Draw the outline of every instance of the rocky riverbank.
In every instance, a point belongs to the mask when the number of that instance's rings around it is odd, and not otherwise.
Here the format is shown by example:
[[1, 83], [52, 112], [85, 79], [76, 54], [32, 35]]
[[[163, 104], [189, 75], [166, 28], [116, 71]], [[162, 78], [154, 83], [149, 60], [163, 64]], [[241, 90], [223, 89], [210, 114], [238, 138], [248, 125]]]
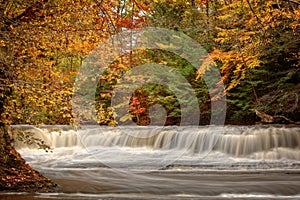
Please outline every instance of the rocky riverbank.
[[0, 127], [0, 150], [1, 148], [0, 155], [0, 191], [27, 192], [50, 192], [55, 190], [56, 184], [49, 179], [40, 174], [39, 172], [31, 168], [20, 155], [11, 145], [11, 139], [7, 133], [7, 129], [4, 127]]

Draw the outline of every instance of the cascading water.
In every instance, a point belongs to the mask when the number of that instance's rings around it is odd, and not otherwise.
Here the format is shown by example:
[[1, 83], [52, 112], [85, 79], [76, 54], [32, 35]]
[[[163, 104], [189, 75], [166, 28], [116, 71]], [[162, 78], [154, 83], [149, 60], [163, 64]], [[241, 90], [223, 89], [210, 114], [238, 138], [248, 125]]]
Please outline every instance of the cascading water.
[[[143, 127], [139, 126], [131, 127], [110, 127], [88, 126], [78, 130], [65, 126], [42, 126], [38, 128], [33, 126], [17, 125], [11, 128], [34, 133], [34, 137], [42, 139], [53, 148], [53, 152], [46, 152], [33, 145], [29, 146], [16, 140], [14, 144], [17, 149], [30, 165], [60, 184], [64, 193], [54, 195], [65, 195], [70, 192], [73, 199], [78, 194], [80, 199], [88, 198], [129, 199], [138, 199], [141, 195], [146, 199], [206, 199], [210, 196], [217, 199], [236, 198], [259, 199], [283, 197], [300, 198], [300, 127], [235, 126], [173, 127]], [[258, 174], [269, 174], [272, 176], [262, 176]]]
[[[280, 159], [300, 160], [300, 128], [252, 127], [237, 127], [235, 126], [221, 127], [214, 126], [206, 127], [120, 127], [116, 128], [112, 127], [91, 127], [87, 129], [79, 130], [75, 130], [71, 128], [64, 130], [58, 128], [54, 131], [50, 128], [37, 128], [30, 126], [14, 126], [14, 128], [24, 129], [36, 135], [34, 136], [41, 139], [54, 148], [69, 147], [78, 147], [87, 149], [106, 148], [108, 149], [113, 147], [124, 148], [131, 148], [131, 150], [144, 148], [145, 151], [166, 150], [183, 150], [184, 154], [195, 155], [210, 151], [223, 153], [233, 157], [261, 159], [271, 159], [275, 160]], [[22, 142], [18, 141], [14, 144], [17, 148], [30, 147]]]

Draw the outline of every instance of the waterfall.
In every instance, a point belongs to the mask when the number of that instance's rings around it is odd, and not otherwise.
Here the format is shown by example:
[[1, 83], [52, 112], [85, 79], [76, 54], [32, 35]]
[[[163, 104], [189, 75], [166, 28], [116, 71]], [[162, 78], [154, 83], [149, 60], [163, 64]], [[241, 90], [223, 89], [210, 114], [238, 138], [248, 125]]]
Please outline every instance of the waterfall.
[[[52, 128], [48, 126], [40, 127], [16, 125], [12, 129], [19, 129], [33, 133], [35, 137], [42, 139], [47, 144], [54, 148], [66, 147], [95, 148], [99, 147], [108, 149], [113, 147], [138, 149], [143, 148], [147, 151], [153, 151], [158, 150], [162, 151], [179, 150], [185, 150], [186, 154], [195, 155], [205, 152], [219, 152], [234, 157], [260, 159], [290, 159], [300, 161], [300, 127], [287, 128], [283, 127], [273, 127], [255, 126], [251, 127], [241, 126], [225, 126], [181, 127], [144, 127], [140, 126], [130, 127], [88, 127], [78, 130], [65, 126], [54, 126], [57, 128]], [[26, 145], [16, 140], [14, 144], [16, 148], [22, 148]]]

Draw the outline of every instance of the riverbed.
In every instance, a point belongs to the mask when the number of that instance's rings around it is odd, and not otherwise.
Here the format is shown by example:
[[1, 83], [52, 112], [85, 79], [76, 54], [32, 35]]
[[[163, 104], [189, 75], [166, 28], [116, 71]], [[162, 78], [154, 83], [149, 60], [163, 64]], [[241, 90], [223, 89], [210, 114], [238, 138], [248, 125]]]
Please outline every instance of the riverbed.
[[1, 193], [0, 198], [5, 200], [16, 199], [26, 200], [63, 199], [198, 199], [300, 199], [300, 127], [294, 127], [238, 126], [219, 127], [215, 126], [203, 127], [134, 127], [110, 128], [88, 127], [78, 130], [69, 127], [59, 126], [55, 128], [49, 127], [16, 126], [16, 128], [33, 132], [37, 137], [41, 138], [53, 148], [52, 153], [16, 142], [15, 145], [22, 156], [31, 166], [58, 184], [57, 192], [32, 194], [18, 193]]

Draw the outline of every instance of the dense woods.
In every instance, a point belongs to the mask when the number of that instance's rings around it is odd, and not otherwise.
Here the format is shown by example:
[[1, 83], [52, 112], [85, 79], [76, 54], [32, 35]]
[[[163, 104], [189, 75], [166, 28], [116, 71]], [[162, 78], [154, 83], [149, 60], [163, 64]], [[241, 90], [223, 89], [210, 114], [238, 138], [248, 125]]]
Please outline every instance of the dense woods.
[[[271, 116], [282, 116], [278, 122], [299, 121], [299, 115], [299, 46], [300, 42], [299, 5], [298, 1], [248, 1], [191, 1], [187, 0], [173, 1], [169, 0], [155, 1], [97, 1], [93, 0], [71, 1], [18, 1], [1, 1], [0, 13], [1, 19], [1, 46], [1, 83], [0, 87], [1, 101], [1, 121], [5, 124], [67, 124], [72, 123], [71, 102], [74, 82], [78, 69], [89, 52], [111, 36], [125, 30], [147, 27], [160, 27], [182, 32], [201, 44], [207, 51], [218, 67], [226, 87], [227, 103], [227, 123], [242, 124], [251, 124], [261, 120], [255, 113], [255, 110]], [[99, 124], [116, 125], [115, 115], [110, 104], [112, 91], [118, 80], [126, 72], [136, 66], [149, 62], [165, 64], [177, 70], [188, 80], [195, 90], [199, 103], [201, 124], [208, 124], [210, 117], [210, 100], [207, 88], [197, 71], [193, 70], [187, 61], [167, 51], [146, 49], [137, 51], [118, 57], [101, 77], [96, 97], [97, 110], [99, 117]], [[144, 125], [149, 124], [149, 107], [154, 104], [159, 104], [165, 108], [168, 116], [166, 124], [175, 126], [180, 120], [180, 108], [174, 94], [169, 90], [158, 85], [152, 84], [144, 86], [136, 91], [131, 100], [129, 115], [122, 118], [123, 122], [131, 118], [139, 124]]]
[[[129, 0], [69, 0], [0, 0], [0, 140], [2, 169], [8, 165], [25, 164], [9, 144], [11, 139], [7, 134], [4, 125], [17, 124], [73, 124], [72, 103], [73, 87], [78, 71], [84, 60], [90, 52], [110, 37], [121, 32], [146, 27], [159, 27], [183, 33], [190, 37], [203, 46], [218, 68], [225, 86], [227, 105], [226, 124], [253, 124], [260, 121], [271, 123], [293, 123], [299, 121], [300, 112], [299, 101], [300, 84], [298, 82], [300, 78], [300, 2], [296, 0], [242, 0], [238, 1], [228, 0], [157, 0], [151, 1]], [[180, 105], [175, 93], [159, 84], [147, 84], [137, 89], [131, 97], [128, 114], [119, 117], [111, 105], [112, 92], [122, 76], [131, 69], [146, 63], [165, 64], [178, 72], [187, 80], [194, 90], [199, 104], [200, 124], [209, 124], [211, 113], [211, 98], [206, 84], [199, 71], [194, 69], [188, 61], [173, 53], [157, 49], [139, 49], [116, 58], [99, 80], [95, 98], [99, 125], [117, 125], [116, 117], [125, 124], [131, 119], [139, 125], [150, 125], [149, 108], [157, 103], [166, 110], [166, 125], [179, 125], [181, 117]], [[36, 183], [37, 187], [43, 188], [52, 183], [33, 172], [30, 176], [37, 178], [41, 181]], [[172, 48], [181, 48], [180, 44], [172, 44]], [[2, 178], [1, 184], [7, 184], [7, 180]], [[25, 171], [32, 169], [24, 167]], [[7, 169], [14, 174], [12, 169]]]

